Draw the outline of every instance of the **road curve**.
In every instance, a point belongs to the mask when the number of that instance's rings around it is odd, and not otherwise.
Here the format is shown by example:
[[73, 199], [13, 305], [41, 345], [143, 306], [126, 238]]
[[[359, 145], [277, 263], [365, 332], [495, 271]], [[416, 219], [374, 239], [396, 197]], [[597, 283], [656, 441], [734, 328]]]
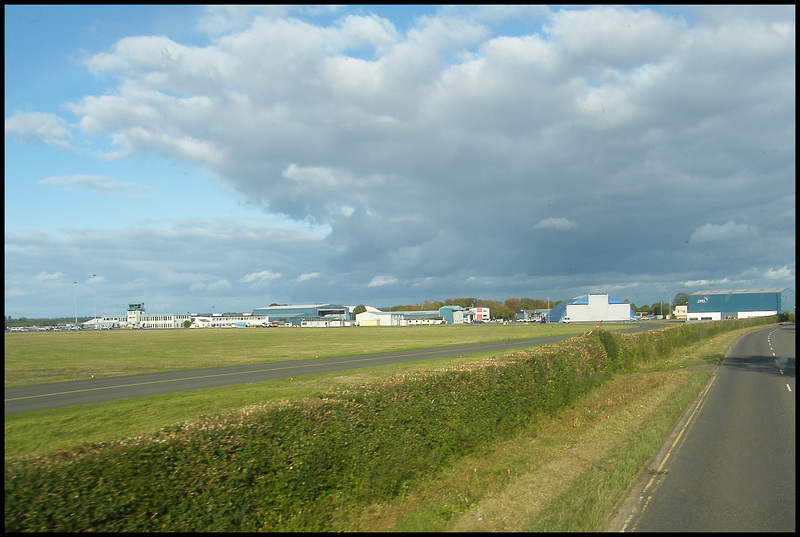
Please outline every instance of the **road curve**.
[[269, 363], [122, 376], [12, 387], [5, 387], [5, 416], [70, 406], [106, 402], [122, 399], [142, 397], [229, 385], [251, 383], [277, 379], [424, 360], [525, 348], [558, 342], [574, 335], [567, 335], [492, 342], [464, 345], [308, 360], [285, 361]]

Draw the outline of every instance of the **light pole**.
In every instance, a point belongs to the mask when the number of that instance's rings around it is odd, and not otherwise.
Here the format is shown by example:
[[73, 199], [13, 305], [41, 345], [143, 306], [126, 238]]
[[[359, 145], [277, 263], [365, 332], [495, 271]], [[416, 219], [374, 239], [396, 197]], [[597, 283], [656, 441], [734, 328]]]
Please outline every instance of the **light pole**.
[[93, 318], [94, 329], [97, 329], [96, 305], [96, 280], [95, 282], [96, 275], [94, 274], [92, 275], [93, 281], [93, 301], [94, 311], [93, 315], [94, 319]]
[[75, 310], [75, 323], [76, 329], [78, 324], [77, 317], [77, 281], [74, 281], [74, 290]]

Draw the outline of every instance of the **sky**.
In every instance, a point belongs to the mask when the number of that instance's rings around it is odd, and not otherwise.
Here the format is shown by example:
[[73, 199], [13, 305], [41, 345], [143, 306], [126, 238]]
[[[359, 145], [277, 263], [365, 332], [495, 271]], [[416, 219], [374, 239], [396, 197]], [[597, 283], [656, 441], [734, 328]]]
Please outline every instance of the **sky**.
[[144, 302], [148, 314], [248, 312], [272, 304], [327, 303], [381, 307], [467, 297], [489, 300], [524, 297], [558, 300], [599, 292], [642, 305], [705, 289], [795, 288], [795, 6], [600, 6], [578, 7], [532, 6], [73, 6], [5, 5], [5, 316], [16, 317], [120, 316], [130, 303]]

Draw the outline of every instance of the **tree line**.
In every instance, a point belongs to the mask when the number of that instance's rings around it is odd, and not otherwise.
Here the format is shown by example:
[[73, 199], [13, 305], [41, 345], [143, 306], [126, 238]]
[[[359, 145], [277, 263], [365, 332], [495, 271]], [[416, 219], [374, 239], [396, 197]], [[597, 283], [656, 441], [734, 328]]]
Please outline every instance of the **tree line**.
[[[432, 301], [426, 300], [420, 303], [415, 304], [397, 305], [385, 308], [379, 308], [385, 311], [435, 311], [444, 306], [460, 306], [466, 309], [470, 308], [481, 307], [489, 308], [491, 319], [505, 319], [514, 320], [518, 311], [524, 310], [551, 309], [563, 301], [526, 298], [509, 298], [504, 301], [472, 298], [449, 298], [443, 301]], [[357, 313], [358, 308], [353, 313]]]

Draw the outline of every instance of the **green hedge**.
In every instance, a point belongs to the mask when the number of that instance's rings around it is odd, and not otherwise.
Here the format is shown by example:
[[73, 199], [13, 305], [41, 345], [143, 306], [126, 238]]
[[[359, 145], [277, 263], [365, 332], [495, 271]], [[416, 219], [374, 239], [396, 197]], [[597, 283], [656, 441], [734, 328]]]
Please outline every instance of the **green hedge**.
[[35, 459], [7, 462], [5, 484], [5, 531], [334, 531], [347, 529], [347, 518], [373, 502], [399, 496], [421, 478], [486, 445], [507, 438], [540, 415], [555, 413], [616, 371], [627, 371], [636, 362], [662, 356], [674, 349], [727, 330], [777, 321], [773, 318], [686, 324], [638, 334], [620, 334], [599, 330], [555, 344], [477, 364], [409, 375], [362, 387], [344, 389], [322, 396], [169, 428], [147, 437], [89, 445]]

